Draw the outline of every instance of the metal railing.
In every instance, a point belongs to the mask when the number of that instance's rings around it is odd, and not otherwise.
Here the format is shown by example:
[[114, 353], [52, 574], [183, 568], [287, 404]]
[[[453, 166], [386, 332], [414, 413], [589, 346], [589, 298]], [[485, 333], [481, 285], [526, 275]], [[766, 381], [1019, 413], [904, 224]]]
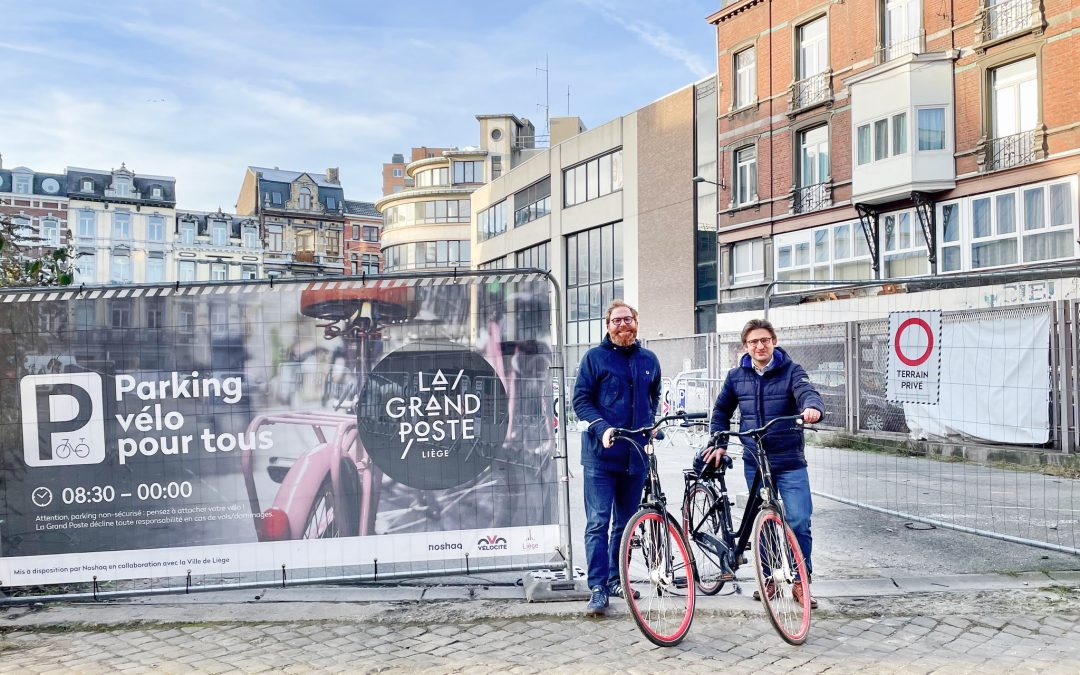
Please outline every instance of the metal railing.
[[1037, 158], [1036, 153], [1035, 130], [1030, 130], [998, 138], [989, 139], [987, 146], [987, 160], [985, 164], [989, 171], [1005, 169], [1034, 162]]
[[907, 37], [901, 37], [887, 44], [877, 48], [875, 63], [880, 64], [910, 54], [917, 54], [925, 51], [924, 41], [925, 35], [924, 30]]
[[795, 110], [806, 108], [831, 99], [831, 71], [824, 71], [794, 82], [792, 88], [790, 109]]
[[1032, 26], [1032, 0], [1007, 0], [996, 4], [986, 6], [982, 18], [981, 37], [984, 42], [995, 40], [1026, 30]]
[[807, 213], [819, 210], [831, 206], [831, 198], [830, 194], [829, 183], [825, 182], [795, 188], [792, 197], [793, 202], [792, 206], [795, 213]]

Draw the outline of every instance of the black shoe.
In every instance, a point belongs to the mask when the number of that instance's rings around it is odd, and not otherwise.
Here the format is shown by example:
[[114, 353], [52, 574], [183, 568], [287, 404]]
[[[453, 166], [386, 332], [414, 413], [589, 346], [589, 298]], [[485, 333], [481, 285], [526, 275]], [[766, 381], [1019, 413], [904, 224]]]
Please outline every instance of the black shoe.
[[601, 616], [605, 615], [609, 603], [608, 598], [608, 594], [602, 586], [593, 587], [591, 598], [586, 610], [586, 615], [591, 616]]
[[[610, 586], [609, 591], [609, 595], [624, 598], [623, 590], [620, 583], [615, 583]], [[640, 599], [641, 595], [639, 591], [635, 590], [632, 590], [633, 599], [636, 600]]]

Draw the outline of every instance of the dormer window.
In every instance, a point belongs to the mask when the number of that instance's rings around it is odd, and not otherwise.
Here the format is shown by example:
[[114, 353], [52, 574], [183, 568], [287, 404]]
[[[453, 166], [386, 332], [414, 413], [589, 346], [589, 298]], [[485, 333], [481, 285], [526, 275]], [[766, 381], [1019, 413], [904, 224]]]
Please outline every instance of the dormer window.
[[152, 198], [156, 200], [161, 200], [163, 197], [163, 189], [159, 186], [154, 186], [151, 191]]
[[186, 221], [180, 223], [180, 239], [182, 244], [191, 245], [195, 243], [195, 234], [196, 230], [195, 223], [190, 221]]
[[92, 179], [88, 178], [84, 178], [81, 182], [80, 192], [94, 192], [94, 184]]
[[312, 201], [310, 188], [303, 187], [299, 189], [298, 204], [298, 208], [306, 210], [310, 210]]
[[126, 179], [116, 178], [113, 183], [113, 190], [116, 196], [121, 197], [127, 197], [131, 195], [131, 183]]
[[228, 246], [228, 241], [227, 224], [223, 221], [212, 221], [211, 239], [213, 246]]
[[256, 227], [252, 226], [245, 226], [242, 231], [243, 243], [243, 247], [253, 249], [258, 247], [258, 231]]

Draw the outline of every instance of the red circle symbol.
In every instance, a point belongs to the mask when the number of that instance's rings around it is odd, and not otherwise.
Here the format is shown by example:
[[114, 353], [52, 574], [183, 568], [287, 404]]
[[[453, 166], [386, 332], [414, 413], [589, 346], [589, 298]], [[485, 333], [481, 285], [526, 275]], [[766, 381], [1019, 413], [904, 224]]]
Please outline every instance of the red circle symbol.
[[[900, 325], [896, 333], [894, 341], [894, 349], [899, 359], [905, 364], [909, 366], [918, 366], [924, 363], [930, 356], [933, 350], [934, 344], [934, 339], [932, 330], [928, 323], [924, 320], [918, 317], [915, 317], [904, 320]], [[927, 344], [924, 352], [914, 359], [910, 359], [905, 356], [900, 345], [900, 339], [905, 330], [911, 326], [917, 326], [925, 332], [927, 340]]]

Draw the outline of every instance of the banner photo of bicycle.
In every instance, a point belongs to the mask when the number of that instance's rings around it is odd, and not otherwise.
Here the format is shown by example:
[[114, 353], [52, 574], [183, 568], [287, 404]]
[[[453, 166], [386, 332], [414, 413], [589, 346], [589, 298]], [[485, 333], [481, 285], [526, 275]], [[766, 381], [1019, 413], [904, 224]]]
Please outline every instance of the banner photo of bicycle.
[[0, 398], [7, 403], [0, 412], [0, 586], [257, 572], [363, 577], [403, 570], [481, 569], [487, 559], [524, 568], [556, 562], [560, 540], [558, 469], [551, 383], [554, 353], [552, 286], [543, 276], [520, 274], [200, 285], [188, 287], [113, 287], [56, 292], [0, 294]]

